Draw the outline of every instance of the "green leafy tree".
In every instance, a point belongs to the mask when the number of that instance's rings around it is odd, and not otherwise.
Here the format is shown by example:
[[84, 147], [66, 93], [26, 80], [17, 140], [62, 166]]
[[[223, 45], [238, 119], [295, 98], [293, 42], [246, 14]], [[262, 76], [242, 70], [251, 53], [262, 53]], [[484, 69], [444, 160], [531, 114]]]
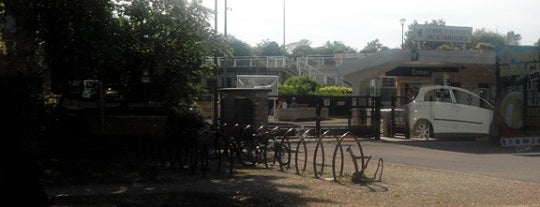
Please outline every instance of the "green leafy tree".
[[500, 45], [505, 45], [506, 43], [506, 38], [502, 35], [496, 32], [490, 31], [484, 28], [480, 29], [478, 29], [474, 31], [473, 36], [473, 45], [475, 49], [485, 49], [490, 50], [495, 48], [495, 46]]
[[98, 79], [108, 82], [119, 79], [118, 74], [122, 73], [123, 60], [120, 42], [123, 42], [111, 15], [112, 9], [112, 5], [108, 1], [102, 0], [76, 1], [60, 0], [48, 1], [40, 5], [39, 16], [37, 19], [40, 25], [39, 34], [44, 44], [44, 50], [45, 62], [50, 71], [52, 90], [57, 93], [61, 93], [67, 95], [73, 80], [90, 79]]
[[[405, 32], [404, 48], [416, 48], [417, 46], [417, 42], [413, 39], [415, 39], [415, 28], [420, 25], [417, 20], [415, 20], [410, 24], [408, 26], [408, 31]], [[442, 45], [443, 45], [443, 43], [433, 42], [421, 42], [421, 45], [422, 49], [432, 50], [437, 48]], [[444, 26], [446, 25], [446, 22], [442, 19], [435, 19], [430, 22], [426, 21], [423, 25], [427, 25]]]
[[256, 55], [263, 56], [286, 56], [288, 55], [285, 49], [281, 47], [280, 47], [278, 43], [274, 41], [264, 40], [264, 41], [258, 44], [255, 50], [256, 50]]
[[317, 47], [315, 49], [315, 53], [321, 55], [335, 54], [348, 53], [355, 53], [357, 52], [356, 49], [352, 48], [353, 47], [348, 46], [343, 43], [339, 41], [332, 41], [334, 42], [327, 41], [323, 46]]
[[306, 76], [293, 76], [284, 81], [283, 83], [278, 86], [279, 88], [280, 95], [304, 95], [311, 94], [317, 91], [317, 90], [320, 86], [320, 85], [317, 81], [310, 77]]
[[315, 54], [315, 49], [311, 46], [312, 42], [306, 39], [303, 39], [299, 41], [288, 45], [287, 44], [287, 48], [291, 51], [292, 51], [292, 57], [296, 58], [301, 57], [306, 57], [306, 56]]
[[130, 77], [128, 77], [130, 88], [142, 88], [140, 79], [143, 73], [147, 72], [151, 79], [151, 85], [149, 93], [151, 99], [160, 101], [174, 105], [182, 102], [187, 108], [201, 93], [201, 88], [196, 83], [199, 78], [210, 74], [210, 67], [205, 67], [206, 55], [211, 53], [210, 48], [217, 45], [212, 40], [219, 39], [213, 35], [206, 17], [209, 11], [194, 1], [169, 1], [157, 0], [153, 1], [135, 0], [128, 5], [120, 6], [120, 14], [118, 18], [122, 32], [125, 36], [127, 43], [125, 49], [126, 56], [132, 58], [125, 67], [130, 69]]
[[227, 45], [228, 47], [231, 51], [232, 56], [252, 56], [253, 54], [253, 50], [251, 46], [249, 44], [242, 41], [233, 36], [229, 36], [229, 37], [227, 40]]
[[375, 53], [381, 51], [387, 50], [389, 49], [388, 47], [383, 45], [383, 44], [379, 42], [379, 39], [375, 39], [375, 40], [368, 42], [366, 46], [359, 52], [362, 53]]
[[513, 31], [508, 31], [506, 35], [506, 44], [509, 45], [520, 45], [520, 42], [522, 38], [521, 34], [518, 34]]

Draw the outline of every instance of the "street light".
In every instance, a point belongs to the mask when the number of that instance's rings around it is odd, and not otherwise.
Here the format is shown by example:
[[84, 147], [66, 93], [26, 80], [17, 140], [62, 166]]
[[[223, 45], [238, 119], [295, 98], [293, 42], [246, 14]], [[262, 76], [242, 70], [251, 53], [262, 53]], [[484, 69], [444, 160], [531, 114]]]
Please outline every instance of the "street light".
[[403, 43], [404, 29], [404, 25], [406, 21], [406, 20], [405, 18], [402, 18], [401, 17], [400, 22], [402, 28], [401, 43], [401, 47], [403, 50]]
[[286, 27], [285, 26], [286, 22], [285, 18], [286, 16], [284, 15], [286, 15], [285, 11], [286, 13], [285, 8], [285, 0], [283, 0], [283, 48], [285, 48], [285, 36], [286, 38], [285, 33], [286, 35], [285, 31]]

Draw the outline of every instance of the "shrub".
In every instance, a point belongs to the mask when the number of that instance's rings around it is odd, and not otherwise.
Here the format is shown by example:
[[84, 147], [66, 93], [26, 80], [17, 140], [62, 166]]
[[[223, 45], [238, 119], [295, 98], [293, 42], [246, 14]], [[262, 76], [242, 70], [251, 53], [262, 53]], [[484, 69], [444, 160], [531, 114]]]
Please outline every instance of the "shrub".
[[322, 86], [317, 90], [316, 94], [322, 96], [351, 96], [352, 94], [352, 88], [343, 86]]

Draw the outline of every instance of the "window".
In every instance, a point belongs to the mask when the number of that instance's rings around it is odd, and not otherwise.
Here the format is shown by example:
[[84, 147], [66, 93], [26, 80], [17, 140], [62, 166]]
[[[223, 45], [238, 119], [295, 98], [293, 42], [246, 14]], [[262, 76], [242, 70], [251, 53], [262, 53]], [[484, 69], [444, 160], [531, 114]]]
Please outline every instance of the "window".
[[433, 89], [435, 90], [428, 91], [425, 96], [424, 99], [424, 101], [431, 102], [447, 102], [451, 103], [452, 101], [449, 90], [447, 89]]
[[393, 78], [382, 78], [382, 87], [387, 87], [391, 88], [395, 87], [395, 79]]
[[454, 88], [453, 92], [456, 100], [456, 103], [461, 104], [472, 106], [477, 106], [477, 108], [480, 104], [480, 100], [479, 97], [473, 95], [459, 90], [455, 90]]

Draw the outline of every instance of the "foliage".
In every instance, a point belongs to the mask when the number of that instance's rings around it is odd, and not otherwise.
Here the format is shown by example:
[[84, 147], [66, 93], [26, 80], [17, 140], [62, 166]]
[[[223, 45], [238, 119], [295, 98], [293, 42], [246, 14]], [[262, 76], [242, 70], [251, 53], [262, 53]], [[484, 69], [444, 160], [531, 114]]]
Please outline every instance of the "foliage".
[[315, 94], [322, 96], [348, 96], [352, 95], [352, 88], [344, 86], [321, 86], [317, 91], [317, 93]]
[[317, 81], [310, 77], [306, 76], [293, 76], [284, 81], [283, 83], [278, 86], [279, 88], [280, 95], [304, 95], [311, 94], [317, 91], [317, 90], [320, 86], [320, 85]]
[[240, 40], [233, 36], [229, 36], [227, 40], [227, 45], [229, 50], [230, 48], [231, 52], [231, 55], [236, 57], [241, 56], [251, 56], [253, 55], [253, 51], [252, 47], [248, 44]]
[[295, 58], [302, 57], [306, 57], [306, 56], [315, 54], [315, 50], [312, 46], [311, 48], [311, 41], [310, 41], [306, 39], [302, 39], [302, 40], [287, 45], [287, 47], [291, 52], [292, 53], [291, 56]]
[[311, 41], [305, 39], [301, 40], [287, 45], [288, 50], [292, 52], [291, 56], [294, 58], [303, 57], [314, 55], [329, 55], [347, 53], [357, 53], [356, 49], [346, 45], [344, 43], [337, 41], [332, 41], [334, 42], [327, 41], [324, 45], [314, 48], [311, 45]]
[[201, 92], [201, 88], [197, 86], [196, 81], [210, 72], [211, 67], [204, 67], [205, 56], [210, 53], [208, 49], [212, 46], [210, 26], [206, 19], [209, 12], [195, 1], [191, 3], [184, 1], [156, 1], [134, 0], [130, 5], [122, 6], [118, 10], [123, 11], [117, 20], [128, 44], [125, 51], [131, 59], [126, 68], [131, 68], [131, 77], [127, 77], [130, 86], [141, 88], [140, 78], [143, 72], [148, 72], [151, 79], [151, 98], [160, 101], [171, 104], [193, 102]]
[[522, 40], [521, 34], [518, 34], [513, 31], [508, 31], [505, 37], [507, 46], [508, 45], [519, 45], [520, 43], [521, 38]]
[[492, 31], [490, 31], [484, 28], [480, 29], [478, 29], [474, 31], [473, 36], [473, 44], [474, 48], [488, 49], [495, 48], [495, 46], [500, 45], [505, 45], [506, 43], [506, 38], [500, 34]]
[[339, 41], [332, 41], [334, 42], [327, 41], [324, 45], [319, 47], [315, 48], [315, 52], [318, 54], [322, 55], [327, 54], [333, 54], [352, 53], [356, 53], [356, 49], [352, 48], [353, 47], [348, 46], [343, 43]]
[[255, 49], [255, 54], [259, 56], [286, 56], [288, 55], [286, 50], [284, 48], [280, 47], [278, 43], [274, 41], [264, 40], [263, 42], [259, 43]]
[[[416, 41], [414, 41], [415, 35], [415, 28], [420, 25], [417, 20], [415, 20], [409, 25], [408, 26], [408, 31], [405, 32], [404, 48], [416, 48]], [[444, 44], [445, 43], [433, 42], [422, 42], [420, 46], [424, 49], [431, 50], [429, 49], [433, 50]], [[442, 19], [435, 19], [430, 22], [427, 21], [423, 23], [425, 24], [423, 25], [432, 25], [445, 26], [446, 22]]]
[[359, 52], [362, 53], [375, 53], [381, 51], [387, 50], [389, 49], [388, 47], [383, 45], [383, 44], [379, 42], [379, 39], [376, 39], [372, 41], [367, 43], [367, 45]]

